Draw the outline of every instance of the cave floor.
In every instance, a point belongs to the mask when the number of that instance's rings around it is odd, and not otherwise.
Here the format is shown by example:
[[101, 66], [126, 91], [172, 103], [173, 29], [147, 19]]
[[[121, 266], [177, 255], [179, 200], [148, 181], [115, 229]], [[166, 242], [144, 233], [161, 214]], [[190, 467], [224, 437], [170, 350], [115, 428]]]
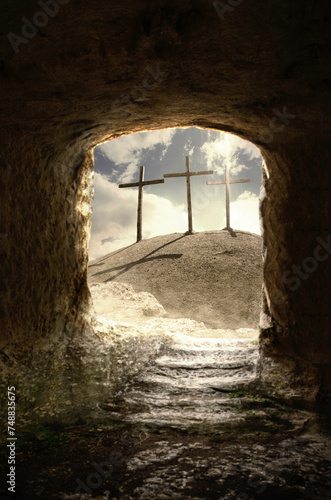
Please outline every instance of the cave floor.
[[297, 403], [288, 404], [261, 393], [255, 383], [258, 358], [258, 347], [253, 339], [202, 339], [179, 335], [127, 387], [99, 408], [93, 422], [68, 427], [46, 426], [40, 429], [39, 439], [31, 439], [18, 449], [18, 498], [33, 499], [81, 499], [94, 498], [114, 500], [178, 498], [182, 499], [289, 500], [323, 500], [331, 498], [331, 448], [325, 421], [322, 415]]

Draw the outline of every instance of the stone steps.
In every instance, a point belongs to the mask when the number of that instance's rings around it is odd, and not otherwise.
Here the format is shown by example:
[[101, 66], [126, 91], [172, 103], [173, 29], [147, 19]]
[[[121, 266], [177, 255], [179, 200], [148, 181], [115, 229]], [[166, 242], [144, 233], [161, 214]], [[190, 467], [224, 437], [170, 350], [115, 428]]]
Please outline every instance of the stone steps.
[[121, 395], [126, 410], [124, 416], [118, 413], [118, 418], [123, 418], [128, 422], [146, 426], [151, 429], [169, 428], [184, 430], [194, 430], [212, 427], [216, 430], [218, 424], [235, 423], [243, 420], [245, 415], [241, 409], [241, 404], [245, 393], [256, 377], [256, 371], [258, 356], [258, 349], [251, 341], [219, 339], [199, 339], [181, 335], [175, 338], [172, 344], [146, 369], [136, 377], [131, 387]]

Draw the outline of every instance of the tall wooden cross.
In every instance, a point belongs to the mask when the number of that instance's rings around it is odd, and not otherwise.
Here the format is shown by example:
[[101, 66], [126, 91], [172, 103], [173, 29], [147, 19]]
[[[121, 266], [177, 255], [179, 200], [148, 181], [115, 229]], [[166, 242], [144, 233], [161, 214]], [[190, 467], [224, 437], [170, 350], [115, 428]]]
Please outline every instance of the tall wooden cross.
[[142, 241], [142, 214], [143, 192], [143, 187], [146, 185], [164, 183], [164, 179], [160, 179], [148, 181], [144, 181], [144, 175], [145, 167], [141, 165], [140, 170], [139, 182], [131, 183], [121, 184], [117, 187], [122, 188], [135, 187], [139, 187], [138, 196], [137, 224], [137, 242]]
[[243, 183], [250, 182], [250, 179], [244, 179], [230, 180], [229, 177], [229, 170], [227, 166], [226, 167], [226, 180], [224, 181], [209, 181], [205, 183], [208, 185], [212, 185], [225, 184], [226, 186], [226, 228], [224, 229], [231, 229], [230, 224], [230, 184], [237, 183]]
[[186, 177], [187, 193], [188, 220], [188, 233], [191, 234], [193, 233], [192, 211], [191, 190], [191, 185], [190, 180], [191, 176], [204, 175], [208, 175], [213, 174], [213, 171], [206, 171], [190, 172], [189, 160], [189, 156], [186, 156], [186, 172], [180, 173], [176, 173], [164, 174], [164, 178], [181, 177]]

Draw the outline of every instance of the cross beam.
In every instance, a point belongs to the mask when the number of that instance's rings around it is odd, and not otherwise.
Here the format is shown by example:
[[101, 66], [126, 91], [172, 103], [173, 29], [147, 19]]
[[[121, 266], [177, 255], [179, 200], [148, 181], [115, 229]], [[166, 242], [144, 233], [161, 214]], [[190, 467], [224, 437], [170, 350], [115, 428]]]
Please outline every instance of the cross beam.
[[213, 171], [205, 171], [191, 172], [189, 164], [189, 156], [186, 156], [186, 172], [178, 173], [174, 173], [164, 174], [164, 178], [186, 177], [187, 193], [188, 220], [188, 233], [191, 234], [193, 233], [192, 207], [191, 194], [191, 185], [190, 180], [191, 176], [204, 175], [208, 175], [213, 174]]
[[118, 186], [120, 188], [139, 187], [138, 194], [138, 199], [137, 222], [137, 242], [142, 241], [142, 215], [143, 193], [143, 187], [146, 185], [165, 183], [164, 179], [160, 179], [147, 181], [144, 181], [144, 177], [145, 167], [141, 165], [140, 169], [139, 182], [122, 184]]
[[230, 184], [237, 183], [243, 183], [250, 182], [250, 179], [244, 179], [230, 180], [229, 177], [229, 170], [227, 166], [226, 167], [226, 180], [224, 181], [209, 181], [205, 183], [208, 185], [212, 185], [225, 184], [226, 186], [226, 228], [224, 229], [231, 229], [230, 224]]

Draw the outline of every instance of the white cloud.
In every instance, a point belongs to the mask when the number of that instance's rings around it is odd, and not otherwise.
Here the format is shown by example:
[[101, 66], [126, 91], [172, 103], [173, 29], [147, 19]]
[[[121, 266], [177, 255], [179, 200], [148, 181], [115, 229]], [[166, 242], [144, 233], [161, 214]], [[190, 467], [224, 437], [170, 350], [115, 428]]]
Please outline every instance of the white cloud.
[[[259, 215], [259, 197], [253, 193], [245, 191], [235, 201], [230, 203], [230, 224], [233, 229], [237, 229], [247, 231], [258, 234], [261, 234], [260, 228]], [[224, 224], [225, 226], [225, 219]]]
[[205, 157], [206, 165], [207, 169], [212, 169], [221, 175], [225, 172], [226, 165], [234, 176], [235, 175], [248, 168], [246, 166], [239, 162], [239, 154], [246, 156], [248, 160], [257, 159], [261, 158], [261, 154], [258, 148], [253, 144], [240, 138], [237, 136], [223, 132], [221, 132], [220, 139], [214, 140], [211, 139], [212, 133], [208, 134], [208, 140], [199, 148]]
[[[118, 189], [117, 184], [110, 182], [106, 177], [96, 172], [95, 177], [95, 196], [94, 200], [92, 232], [89, 247], [89, 258], [92, 260], [123, 247], [130, 245], [136, 241], [136, 226], [138, 189]], [[143, 239], [149, 238], [163, 234], [170, 234], [176, 232], [185, 232], [187, 228], [187, 217], [184, 205], [176, 205], [164, 198], [145, 192], [143, 204]], [[111, 241], [101, 242], [111, 237]]]
[[99, 147], [102, 152], [106, 156], [116, 164], [122, 165], [122, 172], [118, 179], [121, 182], [129, 182], [133, 179], [134, 175], [139, 168], [144, 150], [148, 149], [151, 150], [159, 145], [163, 147], [161, 157], [163, 157], [171, 144], [177, 129], [167, 129], [165, 130], [161, 130], [139, 133], [121, 137], [115, 140], [109, 141]]
[[[158, 146], [157, 153], [161, 160], [171, 144], [176, 132], [183, 133], [181, 129], [169, 129], [130, 135], [103, 144], [100, 148], [103, 154], [116, 163], [113, 172], [107, 176], [96, 173], [92, 231], [89, 247], [89, 255], [91, 260], [136, 242], [136, 227], [138, 188], [126, 189], [118, 189], [118, 182], [131, 182], [142, 163], [142, 158], [146, 159], [147, 149], [152, 150]], [[208, 131], [207, 140], [200, 149], [203, 159], [203, 168], [213, 170], [224, 176], [225, 165], [229, 165], [231, 177], [246, 169], [245, 163], [255, 158], [261, 159], [260, 151], [252, 144], [230, 134], [222, 133], [218, 136], [214, 131]], [[147, 239], [161, 234], [184, 233], [187, 229], [186, 197], [183, 204], [175, 204], [168, 199], [149, 193], [147, 188], [144, 193], [143, 218], [143, 238]], [[220, 229], [225, 226], [225, 188], [221, 186], [208, 186], [202, 185], [195, 185], [192, 193], [194, 228], [199, 231]], [[259, 201], [258, 196], [249, 191], [245, 191], [234, 201], [230, 203], [231, 225], [234, 229], [245, 230], [260, 234], [258, 205]], [[190, 156], [197, 153], [198, 146], [194, 146], [190, 137], [180, 149]], [[169, 182], [169, 190], [173, 185]], [[183, 200], [178, 196], [178, 202]], [[169, 192], [162, 190], [163, 194]], [[250, 189], [254, 189], [251, 183]]]
[[192, 140], [193, 139], [189, 138], [186, 143], [185, 143], [183, 148], [187, 154], [188, 156], [192, 156], [194, 152], [195, 146], [192, 146]]
[[137, 158], [137, 162], [132, 162], [126, 167], [124, 172], [120, 174], [117, 178], [118, 178], [119, 183], [127, 183], [132, 181], [135, 175], [135, 174], [140, 167], [139, 162], [139, 158]]

